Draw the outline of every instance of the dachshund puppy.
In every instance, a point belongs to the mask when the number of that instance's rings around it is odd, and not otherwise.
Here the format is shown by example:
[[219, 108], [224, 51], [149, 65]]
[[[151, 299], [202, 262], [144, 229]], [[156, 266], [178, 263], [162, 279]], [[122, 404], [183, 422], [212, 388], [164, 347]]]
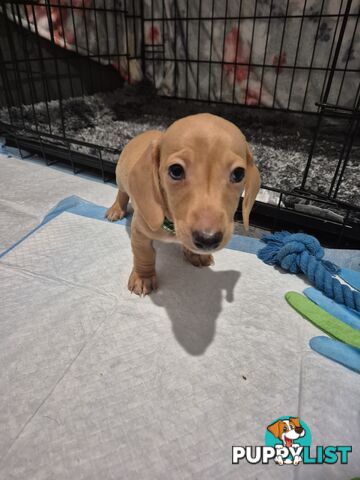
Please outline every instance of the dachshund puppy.
[[105, 214], [111, 222], [125, 217], [129, 196], [134, 209], [131, 227], [131, 239], [134, 261], [128, 284], [129, 290], [141, 296], [148, 294], [156, 287], [155, 254], [152, 241], [157, 240], [181, 243], [186, 260], [196, 266], [209, 266], [214, 262], [211, 253], [224, 247], [230, 239], [233, 231], [233, 220], [241, 194], [245, 190], [242, 208], [244, 228], [249, 229], [249, 215], [260, 187], [260, 176], [245, 138], [239, 129], [230, 122], [212, 114], [199, 114], [183, 118], [173, 123], [165, 132], [149, 131], [139, 135], [130, 141], [121, 153], [116, 170], [116, 180], [119, 188], [115, 202]]

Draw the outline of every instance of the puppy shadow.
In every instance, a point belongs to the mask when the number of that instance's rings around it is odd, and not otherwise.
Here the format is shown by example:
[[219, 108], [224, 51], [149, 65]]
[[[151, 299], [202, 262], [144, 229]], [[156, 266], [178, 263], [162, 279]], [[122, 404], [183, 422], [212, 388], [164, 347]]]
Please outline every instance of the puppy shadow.
[[[223, 302], [230, 303], [234, 302], [234, 292], [235, 286], [241, 276], [240, 272], [235, 270], [215, 271], [210, 267], [196, 267], [185, 261], [180, 245], [154, 242], [154, 246], [156, 250], [156, 264], [157, 278], [159, 287], [157, 291], [151, 293], [149, 297], [154, 304], [165, 309], [172, 324], [172, 329], [177, 342], [191, 355], [196, 356], [203, 355], [215, 337], [217, 320], [222, 310]], [[132, 220], [129, 214], [126, 218], [126, 233], [131, 237], [130, 225]], [[214, 256], [216, 264], [216, 253]]]
[[151, 302], [165, 309], [171, 322], [174, 335], [179, 344], [191, 355], [198, 356], [204, 353], [215, 337], [217, 320], [223, 308], [223, 302], [230, 303], [234, 301], [234, 288], [240, 277], [240, 272], [234, 270], [220, 271], [215, 271], [210, 267], [198, 268], [190, 264], [183, 259], [181, 248], [177, 245], [162, 244], [156, 246], [157, 252], [157, 270], [159, 289], [150, 295]]

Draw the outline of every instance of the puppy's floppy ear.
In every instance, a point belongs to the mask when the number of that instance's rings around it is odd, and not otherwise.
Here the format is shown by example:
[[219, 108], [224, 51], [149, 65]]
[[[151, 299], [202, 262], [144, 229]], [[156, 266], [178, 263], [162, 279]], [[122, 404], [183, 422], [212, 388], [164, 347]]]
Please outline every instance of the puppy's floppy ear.
[[289, 421], [295, 425], [295, 427], [301, 427], [300, 421], [299, 417], [291, 417], [290, 416]]
[[268, 426], [267, 429], [269, 431], [277, 438], [280, 438], [282, 422], [283, 421], [279, 420], [278, 421]]
[[158, 230], [161, 226], [164, 220], [164, 208], [162, 195], [160, 189], [158, 169], [159, 171], [160, 152], [159, 141], [154, 139], [149, 145], [129, 172], [129, 189], [131, 193], [131, 199], [138, 209], [145, 222], [152, 231]]
[[249, 216], [257, 195], [260, 188], [261, 183], [260, 174], [258, 169], [254, 163], [252, 154], [247, 143], [246, 145], [246, 160], [247, 164], [245, 174], [245, 184], [244, 186], [245, 192], [242, 205], [242, 210], [243, 224], [246, 231], [248, 231], [249, 227]]

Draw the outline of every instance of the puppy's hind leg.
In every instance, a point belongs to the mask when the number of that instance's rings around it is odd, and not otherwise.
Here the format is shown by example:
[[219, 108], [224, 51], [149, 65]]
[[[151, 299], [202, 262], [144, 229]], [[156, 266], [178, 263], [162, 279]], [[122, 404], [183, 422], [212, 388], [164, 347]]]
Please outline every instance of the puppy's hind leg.
[[129, 196], [124, 192], [120, 190], [118, 190], [117, 196], [115, 201], [111, 207], [106, 211], [105, 215], [108, 220], [112, 222], [119, 220], [126, 216], [127, 206], [129, 200]]
[[183, 247], [183, 253], [186, 260], [193, 265], [197, 267], [201, 267], [214, 265], [214, 260], [212, 255], [210, 254], [206, 254], [202, 255], [194, 253], [189, 250], [185, 247]]

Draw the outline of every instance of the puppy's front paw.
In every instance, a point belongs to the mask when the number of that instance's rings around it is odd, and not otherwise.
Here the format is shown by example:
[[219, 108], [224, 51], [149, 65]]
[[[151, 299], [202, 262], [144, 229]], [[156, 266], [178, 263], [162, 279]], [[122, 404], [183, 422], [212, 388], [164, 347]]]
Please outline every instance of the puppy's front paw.
[[212, 255], [208, 254], [207, 255], [203, 255], [197, 254], [192, 252], [186, 248], [183, 248], [184, 257], [193, 265], [198, 267], [209, 266], [213, 265], [214, 264], [214, 260]]
[[112, 222], [119, 220], [125, 217], [126, 213], [127, 212], [123, 210], [118, 203], [114, 203], [106, 212], [105, 215], [108, 220]]
[[133, 270], [130, 275], [128, 283], [128, 288], [130, 292], [140, 296], [144, 296], [151, 293], [152, 291], [157, 289], [156, 275], [149, 277], [141, 277], [138, 273]]

